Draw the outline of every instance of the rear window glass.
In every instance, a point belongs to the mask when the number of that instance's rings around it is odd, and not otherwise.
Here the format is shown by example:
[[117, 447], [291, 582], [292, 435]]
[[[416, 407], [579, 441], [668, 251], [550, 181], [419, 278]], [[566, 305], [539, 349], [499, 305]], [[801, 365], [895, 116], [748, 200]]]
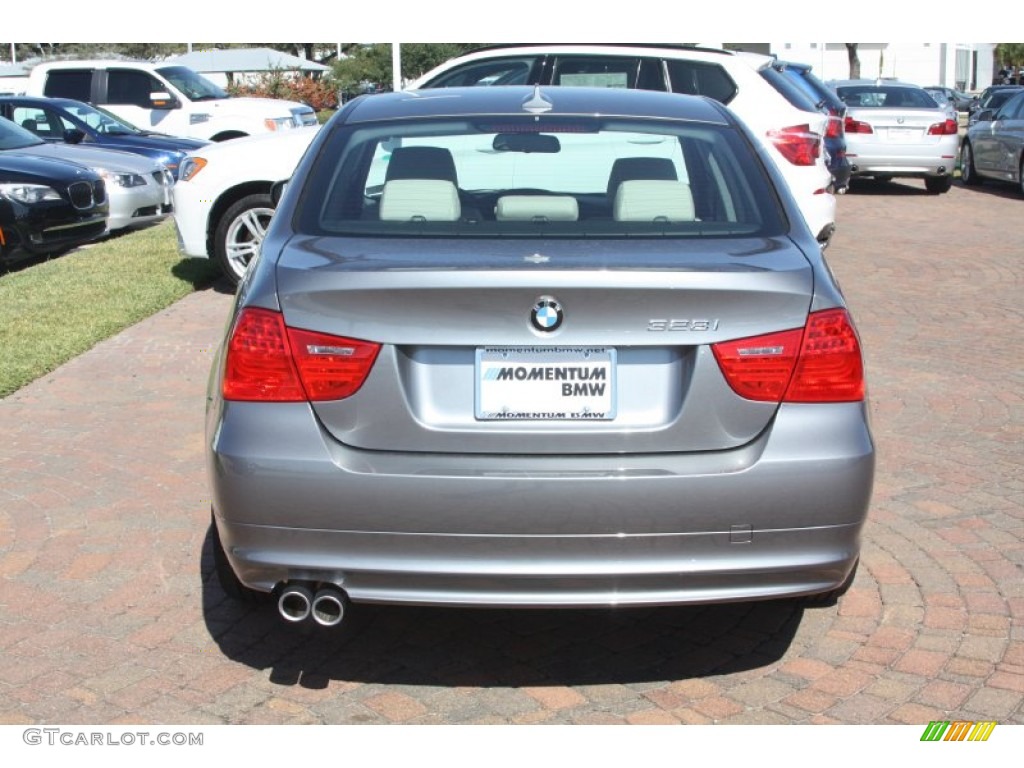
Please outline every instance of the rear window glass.
[[795, 108], [804, 111], [817, 111], [819, 100], [808, 94], [804, 87], [794, 82], [790, 77], [774, 67], [766, 66], [760, 70], [761, 76]]
[[724, 104], [731, 102], [738, 92], [736, 84], [729, 76], [723, 67], [714, 64], [674, 59], [667, 59], [666, 63], [672, 92], [683, 94], [707, 96]]
[[438, 77], [423, 86], [427, 88], [504, 85], [521, 85], [533, 82], [529, 75], [537, 64], [536, 56], [490, 59], [484, 61], [465, 64]]
[[839, 112], [843, 111], [844, 105], [835, 93], [809, 70], [787, 66], [777, 67], [777, 69], [797, 87], [805, 93], [816, 105], [820, 104], [832, 110]]
[[91, 100], [92, 70], [54, 70], [47, 74], [44, 90], [44, 95], [50, 97], [67, 98], [86, 102]]
[[595, 87], [609, 87], [665, 91], [665, 82], [657, 60], [634, 57], [608, 56], [558, 56], [553, 60], [550, 81], [552, 85]]
[[836, 89], [840, 98], [848, 107], [857, 108], [919, 108], [934, 109], [938, 106], [929, 94], [922, 89], [896, 86], [874, 85], [865, 85], [861, 86], [841, 86]]
[[629, 119], [546, 116], [516, 116], [487, 119], [439, 119], [339, 126], [325, 142], [303, 190], [297, 227], [304, 233], [396, 236], [665, 237], [778, 235], [784, 231], [784, 216], [760, 160], [738, 131], [724, 126]]

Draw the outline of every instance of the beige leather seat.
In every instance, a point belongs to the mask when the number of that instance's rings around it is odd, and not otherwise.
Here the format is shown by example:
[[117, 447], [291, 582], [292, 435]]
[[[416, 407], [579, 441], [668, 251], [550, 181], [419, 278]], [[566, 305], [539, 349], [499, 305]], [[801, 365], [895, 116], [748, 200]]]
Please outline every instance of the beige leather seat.
[[461, 207], [457, 188], [453, 182], [434, 179], [397, 179], [385, 183], [380, 204], [380, 220], [385, 221], [458, 221], [461, 215]]
[[690, 186], [684, 182], [667, 180], [627, 180], [619, 184], [613, 206], [613, 216], [616, 221], [627, 222], [683, 222], [696, 220], [694, 201]]

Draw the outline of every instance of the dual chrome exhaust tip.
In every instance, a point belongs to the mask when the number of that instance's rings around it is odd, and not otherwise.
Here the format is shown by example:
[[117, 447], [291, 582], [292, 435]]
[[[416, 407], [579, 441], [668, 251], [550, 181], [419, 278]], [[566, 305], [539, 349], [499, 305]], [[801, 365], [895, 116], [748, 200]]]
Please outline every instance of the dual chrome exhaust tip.
[[279, 615], [287, 622], [295, 624], [303, 623], [310, 619], [319, 626], [330, 628], [339, 625], [344, 617], [346, 605], [348, 600], [344, 592], [333, 585], [322, 586], [315, 590], [308, 584], [297, 582], [288, 582], [281, 588], [277, 603]]

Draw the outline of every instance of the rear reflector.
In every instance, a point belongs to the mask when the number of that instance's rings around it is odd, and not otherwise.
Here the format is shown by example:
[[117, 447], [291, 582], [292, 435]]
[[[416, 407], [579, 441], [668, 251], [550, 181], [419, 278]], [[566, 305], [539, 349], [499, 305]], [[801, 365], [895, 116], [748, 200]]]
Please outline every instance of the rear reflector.
[[225, 400], [277, 402], [290, 402], [336, 400], [351, 396], [361, 387], [375, 360], [381, 345], [303, 330], [288, 328], [281, 313], [258, 308], [246, 308], [240, 313], [228, 343], [222, 393]]
[[712, 349], [725, 378], [737, 394], [749, 400], [773, 402], [841, 402], [861, 401], [864, 396], [863, 366], [857, 334], [847, 312], [843, 308], [810, 313], [805, 328], [714, 344]]
[[767, 131], [767, 135], [769, 139], [779, 152], [791, 163], [798, 166], [812, 166], [821, 155], [821, 136], [811, 130], [808, 124]]

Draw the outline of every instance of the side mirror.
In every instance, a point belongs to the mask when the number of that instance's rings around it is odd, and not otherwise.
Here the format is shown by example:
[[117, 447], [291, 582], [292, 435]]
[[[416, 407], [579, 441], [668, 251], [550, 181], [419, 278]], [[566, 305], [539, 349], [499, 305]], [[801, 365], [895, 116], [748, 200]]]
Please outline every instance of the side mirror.
[[177, 109], [181, 108], [180, 103], [167, 92], [154, 92], [149, 94], [150, 108], [155, 109]]
[[70, 128], [72, 129], [66, 129], [63, 134], [64, 142], [70, 144], [80, 144], [85, 137], [85, 133], [78, 129]]
[[983, 109], [976, 113], [976, 122], [985, 122], [992, 121], [994, 114], [994, 110], [990, 109]]
[[286, 189], [290, 179], [274, 182], [271, 188], [270, 193], [271, 202], [275, 208], [279, 205], [281, 199]]

